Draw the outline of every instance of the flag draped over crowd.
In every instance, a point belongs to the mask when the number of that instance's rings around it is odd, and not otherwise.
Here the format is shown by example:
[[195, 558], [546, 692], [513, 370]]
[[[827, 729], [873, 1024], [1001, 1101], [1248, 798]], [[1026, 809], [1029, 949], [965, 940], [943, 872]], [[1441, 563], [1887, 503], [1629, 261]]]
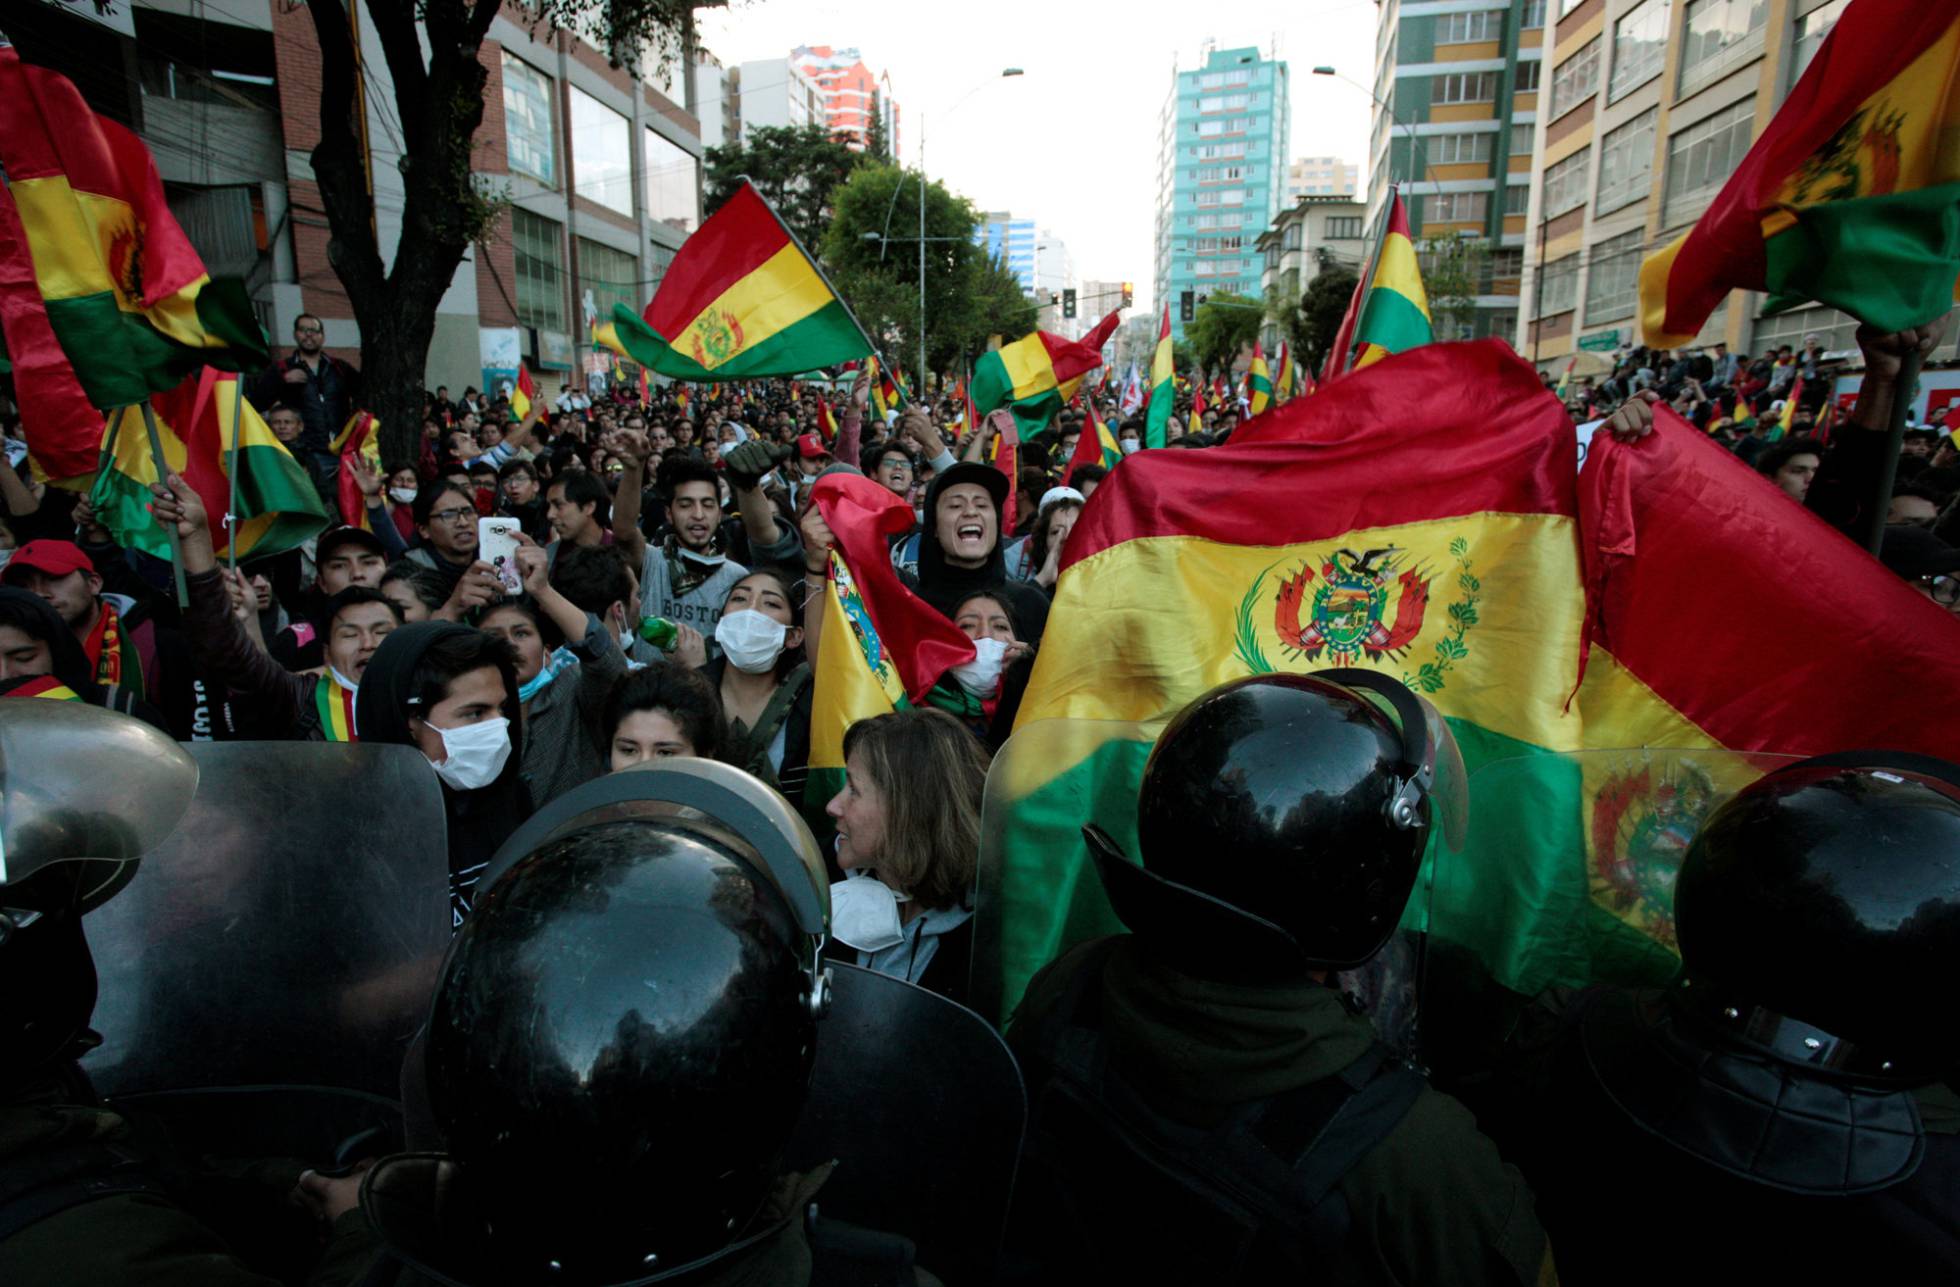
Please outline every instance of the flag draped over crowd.
[[[1953, 756], [1960, 746], [1960, 659], [1940, 647], [1942, 612], [1702, 435], [1665, 413], [1658, 433], [1639, 444], [1602, 443], [1578, 477], [1572, 423], [1532, 370], [1497, 341], [1418, 347], [1270, 413], [1229, 447], [1141, 455], [1110, 475], [1071, 533], [1047, 633], [1010, 742], [990, 780], [975, 968], [980, 1005], [1005, 1015], [1035, 969], [1072, 941], [1119, 929], [1090, 870], [1078, 828], [1094, 820], [1134, 850], [1136, 792], [1149, 745], [1168, 716], [1213, 685], [1242, 675], [1346, 666], [1380, 669], [1425, 695], [1447, 717], [1471, 769], [1514, 757], [1545, 756], [1545, 843], [1503, 856], [1470, 851], [1436, 881], [1438, 910], [1500, 981], [1526, 992], [1575, 973], [1576, 934], [1645, 940], [1644, 929], [1590, 900], [1582, 829], [1590, 784], [1556, 752], [1643, 746], [1724, 747], [1805, 754], [1862, 743], [1879, 726], [1902, 748]], [[1936, 699], [1891, 683], [1892, 661], [1935, 678]], [[1901, 650], [1884, 668], [1865, 664], [1873, 637]], [[1838, 695], [1825, 719], [1812, 697], [1820, 684]]]
[[1660, 349], [1688, 346], [1730, 289], [1769, 291], [1772, 311], [1814, 300], [1848, 312], [1884, 334], [1937, 318], [1960, 297], [1960, 166], [1960, 13], [1951, 5], [1909, 0], [1859, 0], [1847, 7], [1783, 105], [1705, 213], [1689, 231], [1645, 260], [1639, 277], [1643, 342]]

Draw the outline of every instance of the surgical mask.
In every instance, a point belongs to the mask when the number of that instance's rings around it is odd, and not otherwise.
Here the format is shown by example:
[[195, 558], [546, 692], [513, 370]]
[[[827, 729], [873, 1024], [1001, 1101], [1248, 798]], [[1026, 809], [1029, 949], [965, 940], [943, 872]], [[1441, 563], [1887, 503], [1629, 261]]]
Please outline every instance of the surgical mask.
[[464, 791], [480, 789], [495, 781], [507, 761], [511, 751], [508, 718], [498, 717], [457, 728], [434, 728], [443, 742], [446, 758], [433, 766], [440, 779], [454, 789]]
[[831, 915], [830, 932], [832, 938], [860, 951], [875, 953], [904, 941], [898, 906], [900, 902], [910, 901], [909, 896], [898, 894], [877, 878], [851, 870], [844, 881], [833, 883], [830, 888]]
[[787, 629], [782, 623], [757, 610], [744, 609], [725, 613], [715, 628], [715, 640], [732, 665], [745, 673], [762, 674], [774, 667], [783, 650]]
[[952, 667], [950, 672], [962, 689], [973, 696], [984, 699], [992, 697], [998, 692], [1007, 644], [999, 639], [984, 637], [974, 641], [975, 655], [972, 660]]
[[416, 488], [390, 488], [388, 494], [393, 501], [400, 504], [412, 504], [418, 494]]
[[537, 675], [519, 685], [519, 702], [526, 702], [551, 683], [554, 678], [577, 659], [568, 648], [560, 647], [547, 658]]
[[1122, 454], [1129, 455], [1140, 449], [1140, 440], [1132, 438], [1124, 438], [1119, 441]]
[[685, 560], [706, 567], [718, 567], [726, 562], [726, 554], [700, 551], [682, 546], [679, 550], [680, 557]]

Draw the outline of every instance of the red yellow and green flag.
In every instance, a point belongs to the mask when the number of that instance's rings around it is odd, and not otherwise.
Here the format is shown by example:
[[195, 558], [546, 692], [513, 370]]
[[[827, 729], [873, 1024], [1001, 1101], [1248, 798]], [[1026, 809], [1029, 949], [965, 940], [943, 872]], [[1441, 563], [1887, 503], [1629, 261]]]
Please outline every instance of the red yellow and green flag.
[[383, 473], [379, 445], [380, 420], [367, 411], [356, 411], [330, 443], [330, 449], [342, 463], [336, 477], [337, 485], [336, 499], [341, 522], [367, 530], [373, 530], [368, 517], [367, 501], [353, 467], [357, 462], [377, 476]]
[[609, 350], [616, 358], [630, 356], [619, 339], [616, 327], [612, 322], [600, 322], [595, 319], [590, 325], [591, 337], [594, 345]]
[[344, 688], [330, 676], [322, 676], [316, 686], [314, 695], [316, 711], [323, 740], [331, 742], [355, 742], [359, 740], [355, 731], [355, 691]]
[[1815, 301], [1840, 309], [1885, 333], [1927, 322], [1950, 309], [1960, 294], [1960, 44], [1960, 9], [1918, 0], [1852, 0], [1783, 104], [1695, 227], [1644, 261], [1640, 276], [1642, 341], [1664, 349], [1689, 345], [1723, 298], [1734, 288], [1767, 291], [1772, 312]]
[[0, 168], [7, 177], [0, 203], [10, 207], [21, 236], [11, 253], [24, 255], [6, 274], [18, 282], [23, 265], [32, 278], [48, 326], [15, 332], [9, 315], [9, 349], [16, 362], [41, 363], [51, 356], [36, 349], [52, 339], [90, 403], [101, 409], [134, 406], [153, 393], [169, 390], [208, 364], [233, 369], [269, 362], [267, 345], [241, 281], [211, 278], [170, 210], [154, 162], [144, 144], [128, 129], [93, 112], [67, 77], [22, 63], [11, 44], [0, 43]]
[[819, 417], [818, 421], [819, 431], [823, 441], [827, 444], [834, 442], [838, 433], [838, 424], [833, 409], [827, 400], [819, 401]]
[[1161, 448], [1167, 445], [1171, 421], [1174, 409], [1176, 376], [1174, 366], [1172, 334], [1167, 301], [1162, 307], [1159, 335], [1152, 356], [1151, 379], [1143, 444], [1145, 448]]
[[521, 419], [528, 416], [538, 396], [536, 384], [526, 365], [520, 363], [518, 375], [510, 397], [511, 409]]
[[1084, 404], [1086, 421], [1061, 480], [1063, 486], [1069, 485], [1077, 469], [1098, 464], [1106, 469], [1114, 469], [1123, 459], [1119, 443], [1112, 435], [1096, 411], [1093, 399]]
[[[235, 397], [236, 376], [206, 367], [176, 387], [150, 397], [168, 469], [182, 476], [198, 492], [213, 520], [213, 541], [221, 558], [230, 556], [233, 542], [217, 519], [225, 514], [233, 491], [231, 466], [235, 410], [244, 417], [237, 423], [236, 554], [239, 559], [272, 555], [292, 549], [327, 526], [329, 515], [305, 470], [271, 432], [249, 401]], [[169, 538], [148, 510], [158, 475], [138, 409], [111, 411], [103, 438], [101, 466], [89, 495], [98, 518], [123, 546], [169, 559]]]
[[[1032, 972], [1076, 941], [1121, 930], [1089, 868], [1079, 829], [1093, 820], [1135, 853], [1137, 787], [1153, 740], [1171, 715], [1216, 684], [1247, 675], [1354, 665], [1392, 675], [1426, 697], [1448, 721], [1473, 775], [1480, 766], [1527, 761], [1536, 791], [1502, 833], [1478, 833], [1436, 878], [1435, 911], [1506, 987], [1529, 996], [1554, 983], [1579, 983], [1607, 956], [1665, 977], [1665, 936], [1588, 837], [1617, 776], [1638, 770], [1653, 746], [1804, 755], [1867, 743], [1875, 726], [1905, 750], [1960, 756], [1960, 657], [1942, 612], [1671, 413], [1640, 443], [1597, 440], [1581, 475], [1569, 418], [1530, 368], [1496, 340], [1420, 347], [1267, 415], [1222, 449], [1144, 454], [1110, 475], [1071, 536], [1045, 638], [1011, 739], [989, 776], [975, 949], [975, 1004], [997, 1016], [1010, 1012]], [[1875, 637], [1904, 652], [1900, 663], [1950, 677], [1931, 688], [1896, 685], [1893, 670], [1861, 663]], [[1804, 696], [1812, 684], [1831, 687], [1829, 704]], [[1739, 552], [1711, 566], [1708, 549]]]
[[1784, 400], [1779, 416], [1777, 427], [1770, 436], [1772, 441], [1780, 439], [1792, 431], [1795, 412], [1797, 411], [1804, 387], [1803, 377], [1798, 374]]
[[1373, 269], [1353, 332], [1352, 344], [1360, 350], [1353, 359], [1353, 369], [1363, 368], [1392, 353], [1398, 353], [1433, 341], [1431, 315], [1411, 236], [1408, 216], [1398, 191], [1392, 196], [1385, 232], [1373, 260]]
[[688, 413], [692, 402], [691, 387], [684, 383], [677, 383], [674, 387], [674, 398], [683, 416]]
[[975, 364], [969, 394], [977, 412], [983, 416], [1002, 406], [1010, 407], [1027, 433], [1039, 432], [1060, 408], [1073, 399], [1086, 375], [1102, 363], [1102, 347], [1120, 320], [1119, 312], [1111, 312], [1080, 342], [1039, 330], [983, 355]]
[[79, 694], [51, 674], [29, 677], [6, 692], [6, 697], [37, 697], [43, 699], [77, 701], [82, 700]]
[[0, 192], [0, 335], [4, 338], [31, 466], [38, 477], [68, 486], [86, 485], [96, 467], [102, 431], [102, 413], [89, 399], [52, 328], [15, 205]]
[[613, 324], [630, 357], [673, 379], [703, 381], [793, 375], [868, 355], [872, 347], [850, 312], [754, 185], [746, 182], [686, 240], [668, 267], [655, 296], [641, 316], [623, 304], [614, 305]]
[[1295, 370], [1287, 341], [1282, 340], [1279, 351], [1273, 379], [1273, 396], [1275, 404], [1284, 403], [1294, 395]]
[[1248, 369], [1249, 409], [1254, 416], [1263, 412], [1272, 401], [1275, 388], [1260, 344], [1255, 340], [1251, 364]]

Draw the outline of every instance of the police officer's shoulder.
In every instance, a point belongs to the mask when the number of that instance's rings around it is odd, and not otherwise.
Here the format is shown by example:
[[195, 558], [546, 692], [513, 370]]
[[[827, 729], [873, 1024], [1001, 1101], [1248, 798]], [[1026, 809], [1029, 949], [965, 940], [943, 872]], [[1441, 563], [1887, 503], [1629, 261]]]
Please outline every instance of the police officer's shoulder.
[[1537, 1281], [1547, 1253], [1546, 1235], [1536, 1216], [1533, 1195], [1520, 1172], [1502, 1159], [1493, 1143], [1479, 1131], [1473, 1114], [1452, 1096], [1425, 1087], [1392, 1132], [1352, 1168], [1339, 1184], [1354, 1220], [1348, 1246], [1355, 1255], [1379, 1259], [1395, 1281], [1439, 1283], [1531, 1283]]
[[1116, 935], [1082, 942], [1045, 965], [1032, 977], [1019, 1003], [1007, 1022], [1005, 1034], [1010, 1046], [1018, 1048], [1031, 1038], [1037, 1027], [1062, 1004], [1083, 971], [1098, 971], [1111, 953], [1133, 936]]

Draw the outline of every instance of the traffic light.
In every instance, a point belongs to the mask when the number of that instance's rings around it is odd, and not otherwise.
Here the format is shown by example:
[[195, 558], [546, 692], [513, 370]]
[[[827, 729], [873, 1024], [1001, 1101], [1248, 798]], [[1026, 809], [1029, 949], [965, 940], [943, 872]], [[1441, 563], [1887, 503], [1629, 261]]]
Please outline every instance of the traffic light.
[[1121, 292], [1121, 307], [1126, 308], [1133, 306], [1133, 282], [1123, 282]]
[[1077, 293], [1074, 288], [1063, 289], [1062, 296], [1062, 314], [1065, 319], [1074, 319], [1077, 315]]
[[1180, 322], [1189, 323], [1194, 321], [1195, 314], [1194, 291], [1186, 290], [1180, 293]]
[[1051, 291], [1049, 298], [1049, 307], [1057, 307], [1060, 302], [1060, 295]]

